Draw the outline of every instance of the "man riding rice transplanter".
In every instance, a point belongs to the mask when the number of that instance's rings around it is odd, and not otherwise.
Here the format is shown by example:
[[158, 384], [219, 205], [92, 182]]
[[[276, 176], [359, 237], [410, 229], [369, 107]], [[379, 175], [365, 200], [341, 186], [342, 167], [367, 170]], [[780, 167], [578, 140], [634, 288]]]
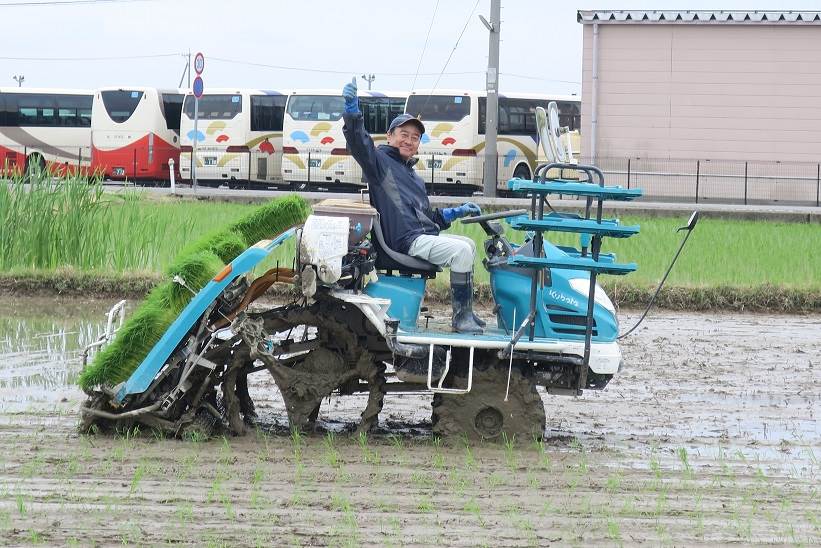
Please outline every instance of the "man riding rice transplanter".
[[472, 311], [473, 288], [473, 268], [476, 250], [475, 243], [468, 237], [440, 234], [441, 230], [449, 228], [452, 221], [465, 216], [482, 214], [479, 206], [470, 202], [451, 208], [431, 208], [424, 182], [415, 172], [416, 154], [425, 128], [422, 122], [408, 114], [402, 114], [391, 122], [387, 135], [387, 144], [376, 147], [365, 128], [357, 97], [356, 78], [343, 87], [345, 106], [343, 131], [351, 154], [361, 167], [369, 188], [372, 203], [380, 214], [382, 231], [388, 246], [395, 251], [422, 259], [437, 265], [451, 267], [450, 275], [453, 311], [451, 326], [460, 333], [480, 333], [485, 324]]

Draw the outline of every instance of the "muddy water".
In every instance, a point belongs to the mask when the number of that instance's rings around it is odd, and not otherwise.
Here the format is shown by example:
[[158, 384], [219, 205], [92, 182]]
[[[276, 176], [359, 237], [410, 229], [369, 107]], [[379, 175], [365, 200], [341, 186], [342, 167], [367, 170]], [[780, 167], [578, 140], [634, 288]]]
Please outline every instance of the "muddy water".
[[[72, 384], [79, 370], [81, 347], [98, 336], [109, 303], [0, 300], [0, 489], [0, 544], [44, 543], [155, 544], [170, 542], [217, 545], [290, 544], [530, 545], [650, 542], [654, 544], [779, 543], [818, 543], [819, 532], [817, 487], [821, 470], [821, 371], [821, 315], [793, 316], [656, 313], [623, 346], [625, 367], [605, 390], [573, 398], [544, 395], [548, 426], [543, 447], [521, 439], [509, 448], [480, 444], [467, 447], [455, 439], [441, 444], [429, 435], [430, 397], [422, 394], [388, 394], [377, 434], [357, 441], [344, 436], [366, 404], [364, 397], [333, 397], [321, 407], [319, 435], [297, 440], [278, 434], [286, 423], [280, 400], [265, 373], [251, 378], [263, 428], [256, 435], [194, 444], [150, 437], [84, 438], [75, 434], [76, 410], [83, 394]], [[632, 325], [633, 315], [625, 314], [623, 324]]]

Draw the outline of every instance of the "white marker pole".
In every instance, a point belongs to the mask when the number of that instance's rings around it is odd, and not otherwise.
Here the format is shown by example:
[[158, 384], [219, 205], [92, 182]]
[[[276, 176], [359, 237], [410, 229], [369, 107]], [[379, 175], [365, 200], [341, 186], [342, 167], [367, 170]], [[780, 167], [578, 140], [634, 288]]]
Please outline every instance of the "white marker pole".
[[175, 163], [172, 157], [169, 161], [170, 183], [170, 191], [171, 195], [175, 195], [175, 173], [174, 169]]

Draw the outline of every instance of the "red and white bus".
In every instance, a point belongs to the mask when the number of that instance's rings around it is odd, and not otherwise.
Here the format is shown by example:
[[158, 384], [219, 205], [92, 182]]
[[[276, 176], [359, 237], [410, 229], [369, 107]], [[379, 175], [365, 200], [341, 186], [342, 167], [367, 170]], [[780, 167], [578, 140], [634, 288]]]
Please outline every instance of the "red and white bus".
[[87, 174], [91, 164], [92, 90], [17, 88], [0, 88], [0, 174], [18, 175], [33, 169], [46, 169], [55, 175], [72, 174]]
[[91, 119], [92, 165], [94, 170], [111, 179], [126, 179], [132, 181], [169, 181], [169, 160], [174, 159], [175, 171], [179, 174], [180, 134], [180, 118], [184, 94], [179, 90], [165, 90], [147, 87], [108, 87], [94, 91]]

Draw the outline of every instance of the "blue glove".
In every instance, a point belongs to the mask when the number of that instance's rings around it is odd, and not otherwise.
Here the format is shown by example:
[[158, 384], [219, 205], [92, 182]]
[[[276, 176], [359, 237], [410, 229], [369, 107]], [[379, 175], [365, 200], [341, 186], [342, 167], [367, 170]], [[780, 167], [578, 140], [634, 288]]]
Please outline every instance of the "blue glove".
[[356, 77], [353, 77], [351, 83], [349, 83], [344, 86], [342, 95], [345, 101], [345, 113], [354, 114], [360, 113], [359, 104], [357, 96], [357, 90]]
[[442, 215], [445, 221], [449, 223], [457, 219], [467, 216], [474, 216], [481, 215], [481, 210], [479, 206], [472, 202], [466, 202], [460, 206], [452, 208], [446, 208], [442, 210]]

